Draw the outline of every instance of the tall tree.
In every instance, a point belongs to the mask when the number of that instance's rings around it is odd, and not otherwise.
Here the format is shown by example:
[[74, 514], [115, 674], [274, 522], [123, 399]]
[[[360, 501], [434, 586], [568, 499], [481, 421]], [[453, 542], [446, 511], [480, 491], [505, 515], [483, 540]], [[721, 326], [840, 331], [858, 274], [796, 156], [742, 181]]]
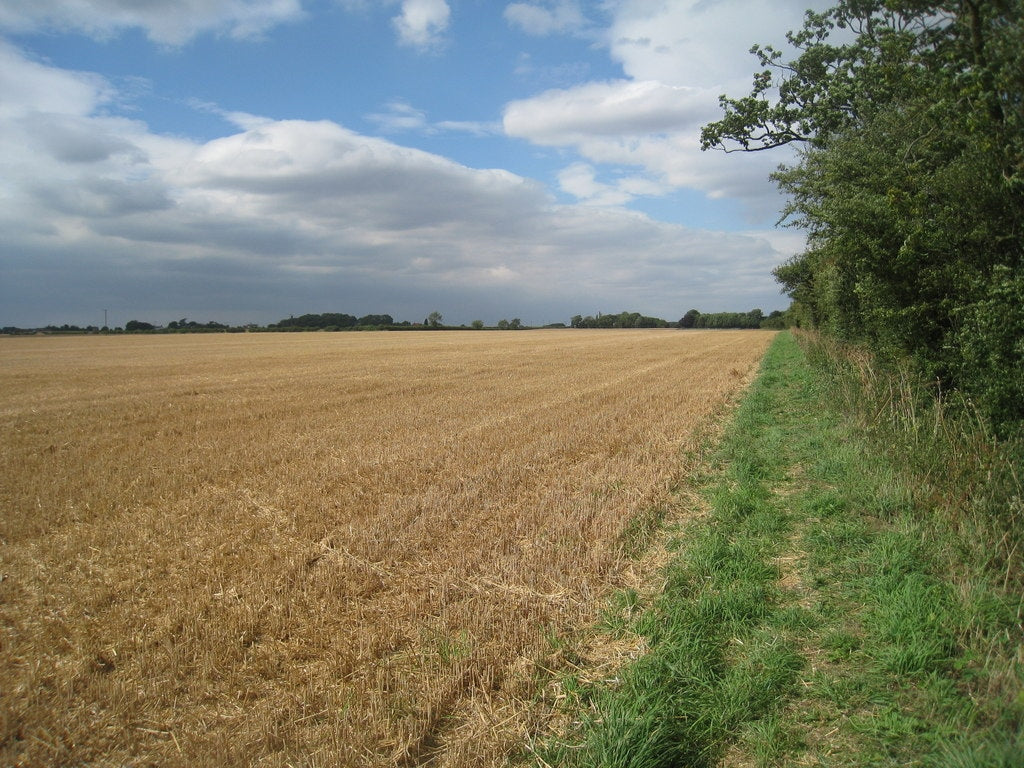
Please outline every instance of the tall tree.
[[787, 36], [797, 55], [789, 62], [772, 46], [752, 48], [761, 65], [749, 97], [721, 99], [724, 117], [702, 129], [702, 147], [756, 152], [796, 142], [800, 147], [799, 163], [775, 173], [774, 179], [789, 196], [785, 216], [808, 232], [808, 249], [774, 273], [794, 301], [794, 317], [842, 337], [865, 342], [879, 352], [913, 356], [925, 373], [966, 392], [996, 421], [1009, 424], [1024, 418], [1024, 315], [1024, 27], [1024, 0], [923, 2], [919, 0], [844, 0], [823, 14], [808, 13], [803, 29]]

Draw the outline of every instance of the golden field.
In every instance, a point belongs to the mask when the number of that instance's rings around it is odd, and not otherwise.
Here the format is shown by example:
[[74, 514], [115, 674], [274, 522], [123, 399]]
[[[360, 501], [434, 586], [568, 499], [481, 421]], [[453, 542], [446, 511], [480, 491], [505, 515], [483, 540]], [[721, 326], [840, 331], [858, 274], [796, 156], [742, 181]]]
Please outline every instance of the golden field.
[[502, 765], [548, 717], [542, 688], [564, 660], [565, 641], [594, 620], [604, 598], [623, 583], [631, 563], [624, 553], [630, 520], [670, 502], [682, 473], [682, 454], [746, 384], [773, 336], [767, 332], [595, 331], [554, 330], [509, 332], [355, 333], [0, 338], [0, 765], [287, 766]]

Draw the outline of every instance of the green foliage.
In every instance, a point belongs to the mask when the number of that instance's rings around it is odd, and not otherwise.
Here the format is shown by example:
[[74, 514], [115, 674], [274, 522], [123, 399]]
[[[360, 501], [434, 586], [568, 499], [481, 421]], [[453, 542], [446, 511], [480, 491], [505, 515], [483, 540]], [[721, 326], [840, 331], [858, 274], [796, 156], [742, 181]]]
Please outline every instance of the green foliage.
[[678, 326], [681, 328], [691, 328], [695, 327], [696, 322], [701, 313], [695, 309], [689, 309], [686, 313], [678, 322]]
[[1019, 753], [1019, 725], [1024, 714], [1016, 641], [1008, 633], [1019, 621], [1021, 606], [1021, 546], [1019, 457], [963, 414], [949, 414], [923, 386], [872, 366], [868, 357], [854, 348], [806, 333], [801, 338], [832, 409], [843, 417], [814, 467], [807, 468], [807, 489], [794, 498], [812, 522], [803, 535], [809, 581], [814, 584], [824, 623], [819, 644], [832, 666], [821, 668], [800, 710], [815, 713], [823, 729], [837, 726], [835, 739], [853, 742], [837, 765], [1015, 765], [1006, 756]]
[[167, 324], [167, 329], [172, 331], [183, 332], [225, 331], [229, 329], [229, 326], [213, 321], [202, 323], [184, 318], [179, 319], [181, 320], [172, 321]]
[[297, 317], [288, 317], [268, 326], [268, 329], [286, 331], [316, 330], [333, 331], [360, 328], [386, 328], [395, 324], [393, 317], [388, 314], [370, 314], [358, 318], [352, 315], [344, 313], [321, 313], [317, 314], [304, 314]]
[[940, 768], [1016, 768], [1020, 765], [1021, 757], [1024, 753], [1024, 735], [1019, 734], [1015, 736], [990, 737], [978, 739], [963, 739], [961, 743], [949, 746], [936, 765]]
[[994, 268], [979, 300], [959, 310], [959, 327], [954, 337], [956, 347], [960, 352], [956, 374], [960, 380], [972, 382], [971, 389], [984, 409], [1001, 423], [1019, 422], [1024, 420], [1024, 314], [1024, 274], [1013, 271], [1004, 264]]
[[[757, 308], [745, 313], [737, 312], [702, 313], [695, 309], [690, 310], [675, 324], [680, 328], [719, 329], [755, 329], [764, 327], [767, 319], [761, 309]], [[772, 312], [771, 318], [775, 321], [782, 317], [782, 312]]]
[[808, 13], [804, 28], [788, 36], [799, 55], [789, 62], [773, 47], [754, 47], [761, 67], [748, 98], [720, 100], [726, 115], [702, 130], [703, 147], [755, 151], [798, 141], [803, 147], [799, 163], [773, 175], [790, 199], [785, 213], [790, 223], [808, 230], [808, 250], [774, 272], [793, 302], [792, 319], [800, 325], [819, 328], [841, 338], [863, 342], [881, 356], [909, 356], [925, 376], [962, 392], [1006, 435], [1024, 422], [1024, 301], [1024, 100], [1024, 0], [929, 2], [921, 0], [844, 0], [822, 14]]
[[356, 325], [363, 327], [380, 327], [393, 325], [395, 321], [391, 315], [387, 314], [371, 314], [360, 317], [357, 321]]
[[291, 329], [326, 329], [331, 326], [338, 328], [352, 328], [358, 324], [358, 319], [354, 316], [343, 313], [322, 313], [320, 314], [304, 314], [298, 317], [292, 317], [280, 320], [277, 324], [269, 326], [280, 330]]
[[[696, 522], [685, 534], [686, 549], [666, 571], [666, 588], [644, 612], [635, 591], [618, 593], [605, 615], [605, 627], [619, 635], [632, 629], [645, 636], [650, 651], [605, 684], [573, 691], [582, 710], [580, 728], [564, 742], [549, 745], [542, 757], [545, 764], [565, 766], [717, 766], [730, 743], [758, 732], [769, 739], [759, 747], [764, 754], [781, 754], [793, 740], [784, 729], [771, 724], [795, 686], [805, 663], [788, 632], [792, 612], [782, 609], [775, 558], [787, 535], [788, 519], [765, 485], [783, 476], [786, 454], [777, 450], [781, 437], [761, 428], [776, 399], [763, 390], [743, 405], [721, 455], [726, 467], [709, 492], [713, 508], [710, 520]], [[766, 366], [785, 366], [785, 353], [776, 352]]]
[[[725, 437], [718, 466], [705, 489], [711, 510], [684, 531], [678, 557], [664, 572], [664, 590], [649, 599], [629, 590], [615, 594], [603, 618], [603, 628], [618, 637], [642, 634], [650, 651], [602, 683], [563, 685], [576, 728], [540, 752], [543, 765], [570, 766], [828, 765], [837, 767], [931, 765], [953, 768], [1007, 768], [1021, 762], [1024, 678], [1019, 663], [1019, 624], [1022, 607], [1021, 484], [1012, 467], [1021, 465], [986, 434], [969, 434], [970, 425], [922, 408], [913, 387], [873, 369], [842, 345], [803, 333], [805, 353], [786, 332], [779, 335]], [[1000, 526], [989, 513], [991, 506], [1005, 507]], [[1000, 465], [1009, 482], [998, 479]]]
[[617, 314], [604, 314], [598, 313], [597, 317], [576, 315], [571, 318], [571, 327], [576, 328], [662, 328], [670, 326], [668, 322], [660, 318], [644, 316], [639, 313], [623, 311]]

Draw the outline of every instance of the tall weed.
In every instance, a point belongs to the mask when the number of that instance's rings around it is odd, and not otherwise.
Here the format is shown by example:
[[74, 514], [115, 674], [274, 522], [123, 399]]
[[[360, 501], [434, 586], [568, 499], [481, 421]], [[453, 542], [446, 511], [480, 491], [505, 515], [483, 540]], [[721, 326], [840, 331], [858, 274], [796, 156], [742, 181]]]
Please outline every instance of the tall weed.
[[[910, 363], [879, 361], [861, 349], [807, 332], [796, 332], [796, 338], [827, 389], [832, 402], [864, 442], [858, 460], [862, 471], [857, 483], [845, 483], [846, 489], [859, 488], [856, 504], [890, 526], [891, 533], [878, 536], [874, 551], [876, 577], [870, 588], [877, 604], [866, 619], [879, 637], [900, 638], [878, 659], [884, 668], [902, 675], [932, 674], [942, 667], [973, 702], [971, 719], [978, 727], [972, 741], [948, 749], [947, 765], [1010, 765], [1002, 759], [1020, 746], [1019, 737], [1006, 737], [1020, 730], [1024, 721], [1024, 687], [1020, 671], [1024, 662], [1024, 513], [1024, 435], [998, 438], [970, 402], [954, 394], [948, 395], [914, 377]], [[922, 568], [924, 554], [933, 565]]]
[[971, 550], [970, 559], [991, 577], [996, 576], [1002, 590], [1024, 593], [1024, 475], [1024, 433], [1000, 439], [970, 402], [956, 393], [945, 393], [917, 377], [910, 361], [880, 361], [866, 350], [806, 331], [793, 331], [808, 359], [828, 384], [830, 398], [885, 460], [888, 476], [879, 496], [883, 514], [887, 504], [902, 509], [910, 507], [930, 522], [940, 521], [956, 530], [963, 545]]

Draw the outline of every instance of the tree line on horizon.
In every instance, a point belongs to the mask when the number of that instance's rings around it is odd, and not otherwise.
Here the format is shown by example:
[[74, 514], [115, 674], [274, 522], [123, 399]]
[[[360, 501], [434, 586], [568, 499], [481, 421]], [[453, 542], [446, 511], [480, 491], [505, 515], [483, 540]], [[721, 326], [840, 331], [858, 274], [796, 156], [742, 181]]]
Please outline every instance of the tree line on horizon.
[[645, 316], [635, 312], [623, 312], [616, 314], [603, 314], [599, 313], [595, 316], [586, 316], [576, 315], [571, 318], [570, 326], [574, 328], [666, 328], [670, 327], [704, 329], [781, 329], [787, 327], [789, 322], [785, 312], [777, 310], [765, 315], [762, 309], [758, 308], [745, 312], [725, 312], [703, 313], [696, 309], [690, 309], [679, 321], [672, 322], [656, 317]]
[[[359, 317], [345, 313], [311, 313], [285, 318], [265, 326], [254, 324], [231, 326], [213, 321], [203, 323], [183, 318], [171, 321], [164, 326], [134, 319], [127, 322], [123, 328], [101, 328], [96, 326], [50, 325], [39, 328], [23, 328], [12, 326], [0, 328], [0, 333], [11, 335], [38, 333], [60, 334], [103, 333], [206, 333], [335, 331], [400, 330], [519, 330], [531, 328], [517, 318], [499, 320], [494, 326], [487, 326], [480, 320], [475, 320], [469, 325], [444, 325], [442, 313], [434, 311], [421, 322], [397, 321], [389, 314], [370, 314]], [[633, 312], [572, 316], [568, 328], [619, 328], [779, 329], [789, 326], [788, 313], [776, 310], [767, 315], [760, 309], [743, 312], [702, 313], [692, 308], [677, 322]], [[566, 328], [566, 323], [552, 323], [543, 328]]]

